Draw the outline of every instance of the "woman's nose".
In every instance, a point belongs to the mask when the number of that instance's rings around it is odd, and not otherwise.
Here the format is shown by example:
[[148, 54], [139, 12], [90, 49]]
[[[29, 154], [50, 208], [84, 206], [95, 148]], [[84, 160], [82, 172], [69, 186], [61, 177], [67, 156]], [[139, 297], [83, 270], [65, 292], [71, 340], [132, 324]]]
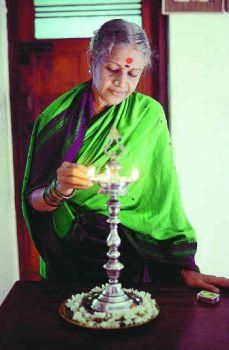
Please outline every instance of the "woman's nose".
[[127, 76], [125, 72], [121, 72], [118, 76], [117, 78], [119, 82], [119, 86], [123, 88], [125, 88], [127, 83]]

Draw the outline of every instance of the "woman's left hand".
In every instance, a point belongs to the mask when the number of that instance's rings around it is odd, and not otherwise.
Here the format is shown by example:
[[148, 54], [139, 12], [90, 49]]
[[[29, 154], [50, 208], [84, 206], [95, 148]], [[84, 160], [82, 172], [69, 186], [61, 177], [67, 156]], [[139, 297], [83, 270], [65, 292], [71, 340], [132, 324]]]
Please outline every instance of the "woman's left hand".
[[224, 277], [219, 277], [212, 275], [203, 274], [198, 272], [184, 269], [182, 273], [183, 280], [186, 285], [190, 287], [196, 288], [200, 288], [206, 290], [216, 293], [220, 293], [220, 287], [229, 288], [229, 279]]

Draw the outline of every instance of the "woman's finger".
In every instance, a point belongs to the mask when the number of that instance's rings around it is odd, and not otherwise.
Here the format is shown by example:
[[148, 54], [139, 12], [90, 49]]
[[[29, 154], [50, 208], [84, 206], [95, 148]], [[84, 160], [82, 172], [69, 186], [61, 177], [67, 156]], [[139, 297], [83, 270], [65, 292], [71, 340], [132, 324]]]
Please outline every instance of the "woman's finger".
[[88, 188], [92, 186], [93, 186], [93, 182], [88, 179], [84, 179], [76, 177], [65, 177], [59, 176], [58, 178], [58, 182], [61, 184], [59, 185], [70, 188]]
[[61, 167], [71, 169], [78, 169], [78, 170], [86, 173], [87, 172], [89, 168], [82, 164], [78, 163], [63, 162], [63, 165], [62, 163]]
[[207, 290], [214, 293], [218, 293], [220, 292], [219, 287], [218, 289], [215, 285], [201, 281], [198, 285], [197, 287], [201, 288], [205, 290]]
[[87, 176], [88, 168], [80, 164], [73, 164], [69, 163], [70, 165], [63, 163], [61, 167], [57, 169], [57, 176], [74, 177], [76, 177], [81, 179], [85, 179], [89, 178]]
[[208, 276], [207, 275], [206, 282], [208, 283], [223, 287], [228, 288], [229, 288], [229, 279], [224, 277]]

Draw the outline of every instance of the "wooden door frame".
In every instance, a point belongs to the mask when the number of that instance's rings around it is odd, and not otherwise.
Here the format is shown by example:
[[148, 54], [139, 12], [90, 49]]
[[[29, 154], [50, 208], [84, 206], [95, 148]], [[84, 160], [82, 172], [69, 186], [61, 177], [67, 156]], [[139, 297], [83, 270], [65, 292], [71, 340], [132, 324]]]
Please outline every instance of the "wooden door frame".
[[158, 79], [153, 79], [153, 97], [159, 101], [162, 105], [165, 111], [165, 112], [169, 127], [170, 125], [169, 108], [168, 95], [168, 16], [162, 15], [162, 9], [161, 0], [142, 0], [142, 8], [143, 28], [145, 28], [147, 36], [150, 40], [152, 51], [152, 66], [151, 73], [153, 77], [156, 72]]
[[[23, 104], [25, 102], [19, 100], [18, 89], [18, 79], [16, 79], [20, 59], [19, 44], [19, 38], [22, 37], [24, 42], [32, 40], [31, 30], [28, 30], [28, 27], [33, 28], [34, 14], [32, 0], [23, 0], [23, 7], [25, 5], [25, 10], [28, 14], [25, 20], [25, 26], [19, 28], [18, 21], [20, 14], [20, 6], [22, 2], [13, 0], [6, 0], [7, 12], [9, 59], [10, 97], [12, 134], [13, 144], [14, 181], [15, 187], [15, 203], [17, 227], [17, 235], [20, 279], [23, 280], [29, 279], [29, 272], [28, 274], [29, 267], [27, 263], [30, 255], [29, 248], [27, 243], [28, 239], [24, 234], [26, 225], [22, 214], [21, 203], [22, 173], [23, 175], [25, 166], [21, 156], [22, 139], [24, 135], [24, 127], [17, 119], [17, 111], [19, 104]], [[31, 12], [33, 15], [31, 18]]]
[[[31, 255], [28, 244], [28, 237], [25, 237], [25, 222], [22, 214], [21, 205], [21, 193], [22, 177], [25, 165], [21, 155], [22, 140], [24, 133], [25, 126], [17, 122], [17, 110], [19, 105], [25, 103], [25, 101], [20, 101], [18, 95], [18, 88], [19, 80], [15, 79], [20, 59], [19, 39], [25, 42], [34, 40], [34, 9], [32, 0], [23, 0], [23, 4], [27, 15], [25, 19], [25, 25], [19, 28], [18, 19], [20, 15], [20, 8], [22, 1], [18, 0], [6, 0], [8, 28], [10, 80], [10, 97], [11, 105], [12, 127], [13, 149], [15, 188], [15, 201], [17, 224], [17, 233], [19, 257], [20, 279], [30, 279], [30, 273], [28, 263], [28, 259]], [[143, 9], [142, 11], [143, 25], [151, 42], [153, 54], [153, 65], [151, 73], [154, 76], [159, 77], [154, 79], [152, 89], [153, 93], [153, 97], [157, 99], [163, 106], [169, 123], [168, 93], [168, 79], [167, 64], [168, 60], [167, 43], [168, 39], [167, 34], [167, 16], [161, 15], [161, 0], [142, 0]]]

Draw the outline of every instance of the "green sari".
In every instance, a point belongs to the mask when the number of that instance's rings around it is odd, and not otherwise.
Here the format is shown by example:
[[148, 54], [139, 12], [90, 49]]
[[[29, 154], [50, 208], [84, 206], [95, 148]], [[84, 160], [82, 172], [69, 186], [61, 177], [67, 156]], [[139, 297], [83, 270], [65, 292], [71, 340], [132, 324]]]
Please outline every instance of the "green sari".
[[[108, 160], [104, 152], [104, 147], [108, 142], [110, 130], [114, 126], [119, 130], [126, 153], [120, 159], [122, 175], [129, 175], [134, 167], [138, 168], [140, 176], [137, 181], [129, 185], [127, 196], [120, 197], [121, 209], [119, 217], [123, 229], [129, 241], [142, 256], [178, 264], [194, 270], [198, 270], [194, 260], [196, 249], [196, 240], [195, 233], [186, 216], [182, 207], [178, 182], [174, 163], [172, 145], [163, 109], [159, 103], [152, 98], [139, 93], [134, 92], [120, 104], [110, 107], [93, 119], [87, 118], [82, 139], [72, 161], [88, 166], [93, 165], [98, 173], [103, 171]], [[46, 173], [38, 177], [37, 173], [41, 172], [36, 165], [36, 157], [40, 164], [42, 149], [52, 158], [52, 152], [45, 147], [55, 134], [56, 138], [65, 140], [59, 146], [59, 164], [64, 160], [69, 159], [66, 155], [78, 136], [85, 116], [91, 113], [85, 111], [92, 100], [87, 100], [86, 104], [78, 103], [79, 107], [75, 107], [78, 101], [82, 101], [82, 97], [85, 91], [91, 92], [90, 83], [85, 83], [67, 93], [56, 101], [39, 117], [34, 130], [26, 169], [23, 190], [23, 211], [33, 239], [34, 237], [32, 224], [33, 216], [32, 211], [28, 204], [27, 198], [29, 193], [36, 188], [47, 184], [55, 174], [58, 156], [54, 152], [55, 165], [50, 168], [45, 161]], [[94, 185], [91, 189], [79, 190], [72, 199], [60, 206], [53, 212], [47, 215], [60, 244], [77, 221], [77, 212], [92, 212], [105, 218], [107, 214], [106, 203], [108, 197], [98, 193], [98, 186]], [[69, 115], [78, 108], [77, 114], [74, 127], [72, 127]], [[71, 132], [63, 138], [60, 131], [71, 125]], [[36, 231], [35, 236], [40, 235]]]

